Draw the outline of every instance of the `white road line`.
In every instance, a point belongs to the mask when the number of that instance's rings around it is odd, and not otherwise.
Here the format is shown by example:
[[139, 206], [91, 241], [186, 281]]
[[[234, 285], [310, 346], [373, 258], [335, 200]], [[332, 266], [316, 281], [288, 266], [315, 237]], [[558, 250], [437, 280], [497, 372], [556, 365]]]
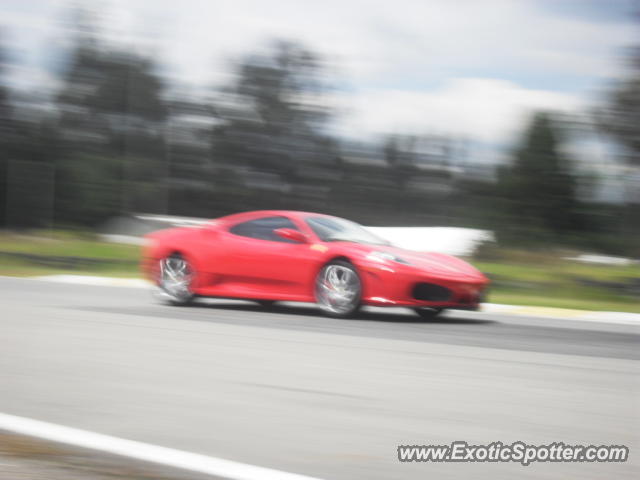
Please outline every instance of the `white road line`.
[[57, 275], [51, 275], [32, 277], [30, 278], [37, 280], [60, 283], [77, 284], [82, 285], [124, 287], [137, 288], [148, 288], [153, 285], [147, 280], [136, 278], [123, 278], [107, 277], [80, 275], [66, 274], [59, 274]]
[[0, 413], [0, 429], [84, 448], [91, 449], [190, 471], [213, 475], [234, 480], [320, 480], [315, 478], [218, 458], [110, 436], [17, 416]]

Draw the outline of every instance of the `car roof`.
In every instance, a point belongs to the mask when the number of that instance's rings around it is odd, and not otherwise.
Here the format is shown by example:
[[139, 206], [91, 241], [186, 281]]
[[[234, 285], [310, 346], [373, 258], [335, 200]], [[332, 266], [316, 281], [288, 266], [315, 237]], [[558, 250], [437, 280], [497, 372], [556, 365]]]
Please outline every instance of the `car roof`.
[[218, 218], [217, 221], [229, 222], [242, 221], [269, 216], [282, 216], [302, 218], [310, 216], [329, 216], [329, 215], [313, 212], [290, 210], [257, 210], [255, 211], [251, 211], [233, 214]]

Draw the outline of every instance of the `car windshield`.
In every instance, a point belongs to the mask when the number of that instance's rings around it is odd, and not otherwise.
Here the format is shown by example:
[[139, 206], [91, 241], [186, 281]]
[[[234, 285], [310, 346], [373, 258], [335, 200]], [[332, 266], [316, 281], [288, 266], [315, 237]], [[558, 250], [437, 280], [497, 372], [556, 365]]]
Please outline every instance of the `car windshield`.
[[305, 220], [308, 225], [321, 240], [326, 242], [333, 241], [343, 241], [379, 245], [390, 245], [389, 242], [375, 235], [356, 223], [337, 217], [310, 217]]

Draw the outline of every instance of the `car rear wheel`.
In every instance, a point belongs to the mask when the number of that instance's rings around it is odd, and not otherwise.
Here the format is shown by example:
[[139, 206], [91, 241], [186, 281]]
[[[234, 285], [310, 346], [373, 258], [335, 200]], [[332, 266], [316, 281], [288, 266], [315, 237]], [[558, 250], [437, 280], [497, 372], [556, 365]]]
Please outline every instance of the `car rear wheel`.
[[327, 315], [339, 318], [346, 318], [355, 314], [359, 310], [361, 299], [361, 283], [360, 278], [355, 268], [351, 263], [340, 260], [336, 260], [325, 265], [318, 274], [315, 281], [315, 295], [316, 301], [321, 310]]
[[193, 300], [194, 296], [191, 290], [191, 286], [195, 273], [188, 261], [182, 256], [176, 253], [160, 260], [159, 264], [158, 281], [158, 286], [160, 289], [162, 298], [171, 304], [180, 306], [188, 304]]
[[414, 310], [418, 315], [424, 319], [430, 320], [434, 319], [440, 315], [444, 310], [443, 308], [437, 308], [421, 307], [419, 308], [415, 308]]

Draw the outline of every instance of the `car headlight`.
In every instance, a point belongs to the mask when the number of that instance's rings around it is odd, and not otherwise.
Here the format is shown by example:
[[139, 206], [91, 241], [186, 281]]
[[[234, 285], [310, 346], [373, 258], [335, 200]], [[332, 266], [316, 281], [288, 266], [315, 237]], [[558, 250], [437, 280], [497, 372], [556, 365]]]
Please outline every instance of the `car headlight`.
[[380, 262], [384, 262], [388, 261], [393, 262], [409, 265], [410, 263], [404, 259], [388, 252], [378, 251], [373, 251], [366, 257], [370, 260], [378, 261]]

